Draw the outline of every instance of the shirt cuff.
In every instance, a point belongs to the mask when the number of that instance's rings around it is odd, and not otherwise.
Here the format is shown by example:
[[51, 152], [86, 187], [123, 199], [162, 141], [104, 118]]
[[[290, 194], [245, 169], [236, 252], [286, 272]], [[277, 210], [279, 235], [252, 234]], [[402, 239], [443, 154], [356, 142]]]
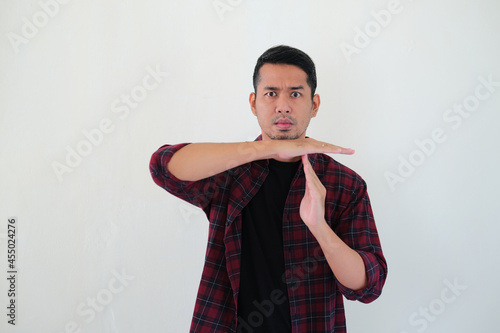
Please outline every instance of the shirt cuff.
[[354, 290], [344, 286], [337, 279], [337, 283], [340, 291], [348, 300], [359, 301], [363, 303], [369, 303], [377, 299], [380, 295], [382, 287], [379, 281], [385, 281], [385, 279], [380, 279], [380, 275], [383, 274], [385, 275], [376, 257], [373, 253], [369, 253], [361, 251], [357, 251], [361, 257], [364, 263], [367, 279], [367, 285], [365, 288], [358, 290]]

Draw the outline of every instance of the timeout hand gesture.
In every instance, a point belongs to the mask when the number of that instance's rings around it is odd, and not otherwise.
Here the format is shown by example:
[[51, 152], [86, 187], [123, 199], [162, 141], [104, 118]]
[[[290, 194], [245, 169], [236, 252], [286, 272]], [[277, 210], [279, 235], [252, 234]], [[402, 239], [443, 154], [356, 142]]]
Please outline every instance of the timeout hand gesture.
[[326, 189], [317, 176], [313, 169], [306, 154], [306, 155], [302, 155], [302, 160], [306, 181], [305, 193], [300, 205], [300, 215], [305, 224], [310, 228], [316, 227], [326, 222], [324, 217], [325, 211], [325, 207]]

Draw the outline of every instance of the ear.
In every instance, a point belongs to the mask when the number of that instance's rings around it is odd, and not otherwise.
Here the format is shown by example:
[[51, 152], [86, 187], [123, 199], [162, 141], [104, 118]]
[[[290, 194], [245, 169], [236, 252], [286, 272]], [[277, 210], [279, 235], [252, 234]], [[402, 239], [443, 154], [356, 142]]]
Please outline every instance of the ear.
[[316, 93], [313, 97], [312, 106], [312, 117], [316, 117], [320, 104], [320, 96], [317, 94]]
[[249, 97], [249, 101], [252, 112], [255, 116], [257, 116], [256, 111], [255, 105], [256, 95], [254, 92], [251, 92]]

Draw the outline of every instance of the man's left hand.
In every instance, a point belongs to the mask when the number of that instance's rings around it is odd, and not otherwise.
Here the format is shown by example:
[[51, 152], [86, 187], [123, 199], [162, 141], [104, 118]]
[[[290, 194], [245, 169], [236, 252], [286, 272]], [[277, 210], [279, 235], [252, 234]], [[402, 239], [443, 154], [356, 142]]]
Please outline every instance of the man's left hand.
[[325, 207], [326, 189], [317, 176], [312, 167], [308, 159], [307, 155], [302, 155], [302, 160], [306, 181], [305, 193], [300, 205], [300, 215], [305, 224], [311, 229], [320, 226], [325, 223]]

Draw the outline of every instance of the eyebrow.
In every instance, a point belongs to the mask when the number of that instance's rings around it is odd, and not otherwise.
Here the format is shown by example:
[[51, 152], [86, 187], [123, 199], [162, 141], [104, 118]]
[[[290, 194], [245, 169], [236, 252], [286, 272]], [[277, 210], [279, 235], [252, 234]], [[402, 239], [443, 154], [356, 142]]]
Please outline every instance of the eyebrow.
[[[301, 85], [297, 86], [294, 86], [289, 88], [288, 90], [304, 90], [304, 87]], [[270, 86], [266, 86], [265, 88], [264, 86], [264, 90], [274, 90], [278, 91], [281, 90], [277, 87]]]

